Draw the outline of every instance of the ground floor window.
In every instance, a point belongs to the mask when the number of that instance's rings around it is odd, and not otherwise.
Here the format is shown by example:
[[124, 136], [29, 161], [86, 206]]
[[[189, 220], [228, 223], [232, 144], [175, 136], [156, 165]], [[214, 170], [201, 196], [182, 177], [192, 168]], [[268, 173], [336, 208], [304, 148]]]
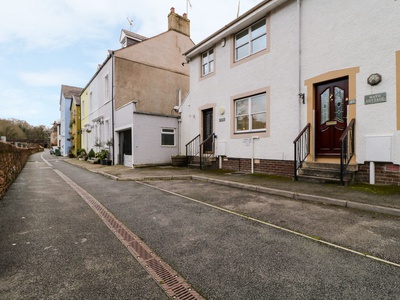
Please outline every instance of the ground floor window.
[[235, 100], [235, 133], [259, 132], [266, 131], [266, 93], [263, 93], [252, 96]]
[[164, 146], [175, 146], [175, 129], [171, 128], [162, 128], [161, 133], [161, 145]]

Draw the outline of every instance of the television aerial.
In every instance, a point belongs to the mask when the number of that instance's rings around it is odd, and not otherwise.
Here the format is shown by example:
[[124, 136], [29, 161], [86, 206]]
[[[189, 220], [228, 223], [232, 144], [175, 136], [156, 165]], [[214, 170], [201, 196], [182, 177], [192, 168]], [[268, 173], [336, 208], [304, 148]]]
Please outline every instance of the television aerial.
[[132, 31], [133, 24], [133, 20], [127, 17], [128, 18], [126, 18], [129, 23], [130, 27], [130, 31]]

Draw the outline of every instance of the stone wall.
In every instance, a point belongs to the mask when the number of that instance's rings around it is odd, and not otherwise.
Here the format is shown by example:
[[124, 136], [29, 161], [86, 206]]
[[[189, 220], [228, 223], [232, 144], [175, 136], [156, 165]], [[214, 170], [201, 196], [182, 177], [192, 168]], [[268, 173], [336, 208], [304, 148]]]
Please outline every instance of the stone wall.
[[26, 162], [31, 154], [41, 151], [41, 148], [18, 148], [8, 143], [0, 142], [0, 200], [2, 199], [13, 182], [14, 182], [25, 165]]

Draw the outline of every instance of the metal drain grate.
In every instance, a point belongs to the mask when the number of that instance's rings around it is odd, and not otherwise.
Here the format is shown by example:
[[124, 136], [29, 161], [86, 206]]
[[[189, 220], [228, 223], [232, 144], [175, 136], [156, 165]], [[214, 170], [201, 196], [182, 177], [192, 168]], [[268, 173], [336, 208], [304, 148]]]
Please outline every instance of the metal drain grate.
[[71, 180], [61, 172], [54, 169], [54, 171], [70, 185], [85, 201], [96, 213], [106, 225], [127, 248], [129, 251], [135, 258], [146, 270], [166, 293], [170, 297], [174, 299], [193, 300], [203, 299], [196, 291], [192, 289], [190, 285], [167, 264], [164, 262], [144, 243], [97, 200], [85, 190]]

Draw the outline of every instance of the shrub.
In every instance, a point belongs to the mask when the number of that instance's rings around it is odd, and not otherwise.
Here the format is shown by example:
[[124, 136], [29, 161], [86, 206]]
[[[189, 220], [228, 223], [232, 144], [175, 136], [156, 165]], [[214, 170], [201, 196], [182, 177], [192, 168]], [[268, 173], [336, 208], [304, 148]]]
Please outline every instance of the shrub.
[[88, 154], [88, 157], [91, 158], [95, 157], [95, 153], [93, 149], [91, 149]]

